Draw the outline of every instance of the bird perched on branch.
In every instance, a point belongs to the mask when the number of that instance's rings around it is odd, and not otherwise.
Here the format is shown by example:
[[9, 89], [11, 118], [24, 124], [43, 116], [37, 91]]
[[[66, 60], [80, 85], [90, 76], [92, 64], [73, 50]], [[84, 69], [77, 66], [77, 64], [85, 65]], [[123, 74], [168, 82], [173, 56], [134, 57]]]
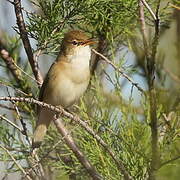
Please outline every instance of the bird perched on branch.
[[[49, 71], [46, 76], [40, 91], [39, 100], [55, 106], [61, 105], [63, 108], [67, 108], [74, 104], [83, 94], [87, 88], [89, 82], [90, 76], [89, 63], [91, 56], [91, 50], [89, 45], [95, 42], [87, 37], [84, 32], [78, 30], [74, 30], [66, 33], [63, 39], [60, 52], [56, 60], [52, 65]], [[53, 119], [54, 113], [46, 109], [39, 106], [38, 111], [38, 118], [33, 138], [33, 142], [32, 144], [33, 148], [39, 147], [46, 133], [48, 127]]]

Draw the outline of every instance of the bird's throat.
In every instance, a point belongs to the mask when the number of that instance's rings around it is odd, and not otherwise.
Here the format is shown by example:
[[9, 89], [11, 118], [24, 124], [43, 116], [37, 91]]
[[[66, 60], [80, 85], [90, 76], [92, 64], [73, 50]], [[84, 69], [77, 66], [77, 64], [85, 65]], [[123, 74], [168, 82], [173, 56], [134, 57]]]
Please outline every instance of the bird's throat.
[[89, 63], [91, 56], [91, 50], [89, 46], [82, 46], [75, 48], [73, 51], [73, 53], [67, 54], [66, 57], [68, 58], [68, 62], [72, 64], [72, 65], [76, 67], [86, 68], [88, 67], [89, 69]]

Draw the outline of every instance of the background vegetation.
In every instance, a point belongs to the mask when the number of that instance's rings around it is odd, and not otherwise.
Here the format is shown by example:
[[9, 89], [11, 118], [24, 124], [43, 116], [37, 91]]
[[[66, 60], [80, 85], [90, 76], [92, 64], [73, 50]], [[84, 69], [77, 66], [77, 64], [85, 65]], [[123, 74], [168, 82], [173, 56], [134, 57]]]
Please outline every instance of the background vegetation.
[[[1, 170], [1, 177], [5, 179], [14, 173], [17, 178], [34, 179], [105, 179], [109, 180], [128, 179], [142, 180], [141, 179], [175, 180], [179, 178], [180, 160], [180, 110], [180, 96], [179, 92], [180, 88], [180, 58], [180, 6], [179, 1], [151, 0], [147, 2], [143, 0], [86, 0], [82, 1], [78, 0], [69, 1], [63, 0], [39, 0], [27, 1], [29, 8], [19, 0], [3, 0], [8, 4], [12, 6], [17, 23], [12, 29], [17, 33], [13, 36], [5, 32], [2, 25], [0, 32], [0, 63], [1, 67], [0, 88], [0, 159], [5, 168]], [[32, 99], [38, 99], [38, 93], [43, 79], [41, 73], [47, 72], [49, 66], [54, 60], [58, 52], [64, 33], [71, 29], [79, 29], [85, 31], [89, 36], [98, 39], [98, 45], [93, 47], [91, 67], [92, 76], [89, 87], [85, 95], [72, 109], [73, 114], [63, 111], [63, 121], [82, 154], [91, 164], [94, 169], [91, 174], [74, 153], [71, 147], [67, 145], [66, 137], [57, 132], [57, 124], [50, 127], [41, 148], [33, 156], [31, 145], [31, 140], [37, 116], [35, 103]], [[78, 115], [85, 123], [84, 127], [75, 120]], [[96, 177], [92, 175], [97, 173], [101, 177]], [[6, 16], [2, 17], [7, 21]]]

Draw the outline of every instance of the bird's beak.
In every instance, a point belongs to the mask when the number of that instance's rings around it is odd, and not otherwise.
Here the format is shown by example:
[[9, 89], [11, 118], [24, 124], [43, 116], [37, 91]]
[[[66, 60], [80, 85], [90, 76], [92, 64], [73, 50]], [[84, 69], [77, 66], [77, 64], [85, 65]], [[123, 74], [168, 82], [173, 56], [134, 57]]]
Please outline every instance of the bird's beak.
[[92, 39], [87, 39], [89, 40], [84, 41], [83, 44], [85, 46], [97, 43], [98, 42]]

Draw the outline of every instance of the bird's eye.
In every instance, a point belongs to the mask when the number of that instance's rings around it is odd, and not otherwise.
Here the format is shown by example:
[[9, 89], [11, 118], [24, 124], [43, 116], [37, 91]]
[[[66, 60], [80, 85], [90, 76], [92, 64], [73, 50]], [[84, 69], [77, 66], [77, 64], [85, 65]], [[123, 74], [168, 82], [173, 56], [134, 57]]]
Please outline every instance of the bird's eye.
[[75, 40], [73, 40], [72, 43], [74, 45], [78, 45], [78, 42]]

